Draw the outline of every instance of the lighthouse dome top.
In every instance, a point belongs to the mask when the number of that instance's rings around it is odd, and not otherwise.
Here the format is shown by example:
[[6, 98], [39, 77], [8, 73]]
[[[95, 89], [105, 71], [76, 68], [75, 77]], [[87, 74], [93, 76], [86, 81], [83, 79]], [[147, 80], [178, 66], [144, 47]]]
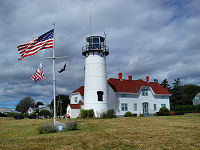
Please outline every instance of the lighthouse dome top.
[[86, 38], [86, 46], [83, 46], [82, 49], [82, 55], [86, 56], [87, 53], [97, 51], [102, 51], [105, 55], [106, 57], [109, 53], [109, 49], [106, 45], [105, 38], [101, 36], [90, 36]]

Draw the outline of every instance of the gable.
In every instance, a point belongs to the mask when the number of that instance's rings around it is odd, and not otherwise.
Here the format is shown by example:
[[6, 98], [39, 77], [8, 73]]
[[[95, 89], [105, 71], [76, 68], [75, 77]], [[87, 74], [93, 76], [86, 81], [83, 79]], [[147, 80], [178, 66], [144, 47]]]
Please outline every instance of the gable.
[[82, 86], [80, 87], [71, 93], [80, 93], [81, 96], [84, 96], [84, 86]]

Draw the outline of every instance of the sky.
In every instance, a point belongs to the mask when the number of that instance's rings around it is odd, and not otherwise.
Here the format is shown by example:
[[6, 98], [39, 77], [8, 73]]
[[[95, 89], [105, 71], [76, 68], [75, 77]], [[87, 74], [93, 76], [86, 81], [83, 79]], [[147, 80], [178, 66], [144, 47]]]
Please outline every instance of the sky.
[[[123, 72], [123, 78], [127, 79], [129, 75], [133, 75], [133, 79], [145, 79], [148, 74], [151, 82], [156, 78], [160, 83], [166, 78], [171, 84], [176, 78], [180, 78], [183, 84], [193, 84], [200, 85], [200, 15], [200, 0], [115, 0], [36, 0], [0, 0], [0, 57], [0, 107], [5, 107], [15, 109], [16, 105], [26, 96], [31, 96], [36, 102], [41, 101], [46, 104], [50, 103], [53, 97], [52, 68], [52, 61], [43, 58], [52, 56], [52, 49], [43, 50], [32, 56], [27, 57], [19, 61], [20, 56], [17, 49], [17, 46], [31, 41], [35, 38], [52, 29], [53, 27], [52, 22], [56, 22], [55, 29], [55, 56], [68, 56], [68, 59], [57, 59], [55, 64], [56, 74], [56, 95], [61, 94], [69, 95], [73, 91], [84, 84], [84, 56], [82, 56], [82, 47], [86, 45], [85, 38], [90, 36], [90, 16], [91, 18], [91, 35], [97, 35], [104, 36], [104, 31], [106, 34], [106, 42], [110, 52], [106, 58], [107, 66], [107, 78], [117, 78], [119, 72]], [[31, 75], [36, 71], [41, 62], [43, 66], [45, 78], [36, 83], [31, 79]], [[64, 66], [65, 62], [67, 63], [66, 71], [60, 74], [56, 72]]]

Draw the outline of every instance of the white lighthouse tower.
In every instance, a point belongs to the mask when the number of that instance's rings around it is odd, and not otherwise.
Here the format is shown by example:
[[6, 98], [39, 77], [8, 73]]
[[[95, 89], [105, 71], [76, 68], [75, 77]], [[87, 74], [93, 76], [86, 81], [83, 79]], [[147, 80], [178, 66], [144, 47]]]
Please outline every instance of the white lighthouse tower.
[[109, 50], [105, 42], [105, 38], [100, 36], [91, 36], [86, 38], [86, 44], [87, 45], [82, 48], [82, 55], [85, 56], [85, 70], [84, 91], [84, 109], [93, 109], [96, 117], [97, 117], [103, 112], [108, 110], [108, 93], [107, 86], [106, 65], [106, 57], [109, 53]]

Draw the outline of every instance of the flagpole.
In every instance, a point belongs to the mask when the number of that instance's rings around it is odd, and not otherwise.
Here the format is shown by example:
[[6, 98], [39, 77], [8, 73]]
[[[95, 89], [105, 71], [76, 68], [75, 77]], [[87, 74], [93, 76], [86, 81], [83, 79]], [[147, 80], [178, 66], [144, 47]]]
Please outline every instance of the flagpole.
[[56, 123], [56, 86], [55, 71], [55, 22], [53, 22], [54, 33], [53, 38], [54, 43], [53, 44], [53, 90], [54, 104], [54, 126]]

